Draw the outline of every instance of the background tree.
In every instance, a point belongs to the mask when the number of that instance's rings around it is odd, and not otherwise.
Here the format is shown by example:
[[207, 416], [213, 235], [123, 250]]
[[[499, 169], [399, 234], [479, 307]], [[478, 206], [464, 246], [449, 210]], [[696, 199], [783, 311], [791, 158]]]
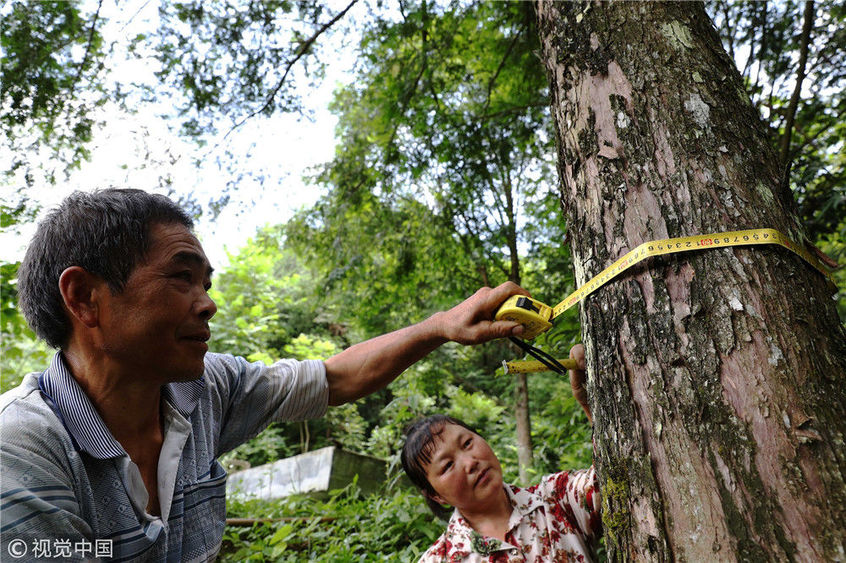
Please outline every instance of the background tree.
[[102, 61], [108, 48], [99, 32], [99, 4], [90, 12], [82, 9], [76, 2], [13, 2], [0, 8], [0, 132], [4, 141], [0, 156], [0, 210], [3, 216], [3, 229], [8, 229], [18, 221], [32, 221], [39, 206], [31, 191], [40, 179], [52, 184], [69, 169], [77, 168], [89, 157], [88, 148], [96, 123], [95, 112], [108, 98], [102, 80]]
[[[846, 340], [825, 279], [796, 256], [776, 248], [746, 247], [677, 255], [649, 261], [584, 301], [581, 317], [588, 362], [609, 556], [615, 560], [812, 560], [841, 558], [844, 551], [844, 465], [839, 450], [846, 432], [843, 383], [846, 372]], [[537, 7], [543, 54], [551, 86], [552, 109], [557, 131], [562, 200], [567, 208], [577, 280], [583, 284], [624, 252], [647, 240], [767, 226], [775, 228], [804, 244], [807, 240], [779, 161], [754, 106], [750, 104], [740, 77], [700, 3], [540, 3]]]
[[19, 263], [0, 263], [0, 356], [2, 363], [0, 367], [0, 392], [4, 392], [19, 384], [25, 373], [41, 369], [48, 363], [51, 354], [48, 346], [36, 338], [17, 308], [17, 290], [16, 277]]
[[160, 7], [160, 25], [155, 37], [137, 37], [135, 43], [138, 50], [153, 49], [162, 68], [157, 74], [162, 83], [152, 93], [158, 96], [166, 94], [172, 97], [183, 133], [203, 139], [220, 127], [234, 128], [257, 116], [268, 116], [276, 112], [301, 112], [300, 92], [323, 78], [326, 58], [319, 55], [320, 38], [335, 26], [343, 25], [345, 17], [358, 0], [345, 1], [338, 10], [329, 9], [326, 3], [300, 0], [269, 0], [258, 2], [228, 0], [211, 3], [193, 0], [184, 2], [161, 2]]
[[[259, 231], [231, 260], [231, 265], [216, 276], [210, 294], [221, 310], [211, 321], [210, 349], [242, 356], [250, 361], [272, 363], [280, 358], [312, 359], [330, 357], [347, 344], [342, 328], [330, 322], [312, 297], [315, 280], [311, 273], [291, 251], [286, 249], [278, 227], [269, 227]], [[227, 459], [239, 459], [257, 465], [336, 443], [354, 451], [361, 451], [365, 438], [366, 425], [355, 404], [350, 404], [330, 411], [324, 419], [294, 423], [275, 423], [257, 438], [228, 455]]]
[[[422, 2], [405, 4], [399, 21], [379, 20], [364, 30], [355, 81], [338, 93], [334, 107], [339, 116], [337, 156], [318, 177], [331, 191], [288, 232], [310, 224], [298, 237], [332, 273], [329, 278], [358, 279], [357, 292], [370, 303], [384, 303], [386, 280], [397, 274], [407, 278], [408, 299], [384, 304], [384, 310], [396, 316], [399, 303], [406, 309], [410, 298], [435, 306], [455, 301], [481, 285], [494, 285], [505, 280], [523, 283], [522, 246], [533, 249], [564, 237], [561, 221], [545, 222], [544, 212], [557, 216], [551, 191], [551, 139], [548, 134], [544, 76], [535, 56], [537, 37], [530, 3], [450, 3], [443, 6]], [[521, 480], [526, 482], [533, 463], [527, 375], [516, 375], [515, 409]], [[359, 306], [357, 312], [375, 318], [369, 305]], [[356, 245], [338, 244], [339, 239], [357, 239]], [[492, 372], [497, 364], [489, 362], [486, 369]]]
[[767, 136], [785, 170], [785, 178], [796, 196], [801, 217], [812, 240], [818, 241], [838, 261], [844, 256], [840, 248], [830, 244], [825, 235], [835, 233], [843, 234], [843, 218], [846, 214], [846, 171], [842, 141], [846, 135], [846, 94], [843, 86], [846, 79], [846, 69], [838, 61], [846, 44], [846, 8], [841, 2], [823, 1], [764, 3], [732, 2], [722, 0], [706, 4], [728, 52], [736, 62], [752, 101], [768, 125]]
[[[94, 119], [91, 114], [95, 107], [104, 103], [106, 96], [101, 76], [101, 65], [106, 49], [99, 31], [99, 3], [91, 13], [80, 9], [79, 4], [66, 2], [15, 2], [3, 8], [0, 41], [2, 48], [2, 62], [0, 76], [0, 126], [14, 154], [10, 169], [2, 171], [8, 174], [21, 167], [28, 168], [32, 165], [27, 159], [43, 145], [51, 146], [55, 162], [77, 167], [87, 157], [86, 144], [91, 138]], [[27, 170], [25, 176], [30, 178], [34, 171]]]

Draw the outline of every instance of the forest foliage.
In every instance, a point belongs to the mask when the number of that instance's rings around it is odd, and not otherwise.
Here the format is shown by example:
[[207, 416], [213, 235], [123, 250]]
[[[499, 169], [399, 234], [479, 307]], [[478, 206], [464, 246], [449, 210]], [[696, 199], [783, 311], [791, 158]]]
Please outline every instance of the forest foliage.
[[[366, 18], [344, 19], [357, 0], [337, 5], [292, 0], [197, 2], [162, 2], [158, 33], [130, 38], [130, 51], [154, 53], [160, 64], [158, 86], [135, 95], [172, 98], [174, 120], [185, 135], [204, 143], [211, 132], [279, 112], [299, 111], [299, 97], [333, 60], [321, 47], [323, 37], [356, 27], [354, 80], [337, 90], [331, 110], [338, 116], [336, 155], [309, 178], [322, 197], [287, 223], [262, 228], [215, 276], [212, 294], [221, 309], [212, 326], [211, 348], [266, 362], [280, 357], [324, 358], [355, 342], [416, 322], [463, 299], [479, 287], [515, 279], [541, 300], [555, 303], [574, 289], [564, 216], [560, 210], [546, 80], [540, 60], [532, 4], [525, 2], [409, 2], [368, 4]], [[766, 124], [811, 241], [838, 263], [846, 259], [846, 170], [844, 166], [846, 5], [832, 2], [709, 2], [706, 7]], [[3, 7], [0, 122], [12, 160], [4, 175], [3, 229], [33, 220], [37, 204], [29, 192], [38, 177], [61, 182], [61, 170], [84, 161], [101, 106], [108, 100], [126, 102], [129, 85], [109, 86], [103, 61], [112, 48], [101, 36], [100, 3], [18, 2]], [[500, 362], [518, 356], [513, 346], [500, 342], [472, 348], [446, 345], [410, 369], [386, 390], [307, 423], [277, 424], [225, 457], [256, 465], [331, 444], [387, 459], [395, 475], [403, 425], [422, 415], [445, 411], [478, 427], [501, 457], [508, 480], [516, 477], [512, 379], [502, 376]], [[351, 559], [408, 560], [427, 546], [441, 530], [414, 493], [397, 486], [378, 496], [363, 497], [354, 484], [323, 499], [297, 499], [264, 506], [230, 503], [231, 515], [294, 518], [249, 529], [226, 528], [224, 558], [296, 560], [305, 553]], [[536, 475], [590, 464], [590, 430], [563, 377], [548, 372], [531, 376], [529, 389]], [[35, 340], [16, 308], [16, 263], [1, 263], [2, 391], [10, 389], [26, 371], [44, 369], [52, 352]], [[564, 357], [580, 336], [575, 312], [570, 312], [536, 344]], [[846, 297], [838, 293], [840, 316], [846, 320]], [[50, 165], [29, 156], [48, 152]], [[846, 287], [842, 269], [835, 273], [839, 287]]]

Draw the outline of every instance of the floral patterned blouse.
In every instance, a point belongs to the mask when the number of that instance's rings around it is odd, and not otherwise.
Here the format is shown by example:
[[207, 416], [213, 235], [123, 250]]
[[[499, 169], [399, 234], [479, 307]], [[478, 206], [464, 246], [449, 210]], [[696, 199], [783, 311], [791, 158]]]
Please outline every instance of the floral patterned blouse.
[[513, 508], [504, 542], [494, 538], [482, 536], [472, 529], [457, 510], [453, 514], [444, 533], [422, 557], [419, 563], [468, 563], [567, 562], [571, 561], [592, 562], [592, 545], [601, 534], [600, 497], [595, 469], [591, 468], [586, 470], [563, 472], [545, 476], [538, 485], [524, 489], [506, 484], [505, 489]]

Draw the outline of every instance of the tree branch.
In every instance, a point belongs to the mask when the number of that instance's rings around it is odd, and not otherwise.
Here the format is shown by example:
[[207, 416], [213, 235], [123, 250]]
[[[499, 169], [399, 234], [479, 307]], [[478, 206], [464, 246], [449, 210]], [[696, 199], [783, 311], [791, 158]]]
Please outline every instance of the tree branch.
[[147, 6], [151, 0], [145, 0], [144, 2], [129, 19], [128, 18], [122, 27], [121, 27], [120, 31], [123, 32], [135, 19]]
[[102, 6], [103, 0], [100, 0], [99, 2], [90, 27], [85, 52], [82, 60], [78, 66], [77, 70], [77, 74], [73, 82], [74, 86], [78, 83], [81, 78], [83, 72], [90, 54], [94, 36], [96, 29], [96, 25], [99, 18], [99, 14]]
[[235, 129], [240, 127], [250, 119], [267, 110], [271, 105], [284, 84], [288, 75], [293, 67], [307, 52], [320, 36], [346, 15], [346, 14], [359, 0], [352, 0], [345, 9], [340, 12], [333, 18], [322, 26], [310, 37], [299, 46], [293, 58], [289, 60], [285, 66], [285, 71], [277, 84], [266, 100], [262, 107], [252, 112], [231, 127], [224, 137], [225, 140]]
[[483, 112], [486, 111], [490, 104], [490, 98], [493, 87], [507, 60], [510, 56], [521, 34], [518, 31], [510, 43], [496, 70], [489, 80], [487, 87], [486, 101], [483, 108]]
[[832, 126], [840, 122], [846, 113], [846, 108], [840, 110], [836, 116], [832, 119], [823, 127], [817, 130], [814, 134], [809, 137], [805, 138], [803, 142], [792, 150], [789, 157], [790, 161], [794, 159], [808, 146], [813, 144], [816, 139], [826, 132], [831, 129]]
[[795, 117], [801, 93], [802, 85], [804, 81], [814, 15], [814, 0], [806, 0], [804, 14], [804, 19], [800, 42], [800, 53], [795, 84], [793, 92], [787, 109], [785, 125], [785, 130], [780, 143], [779, 159], [785, 170], [785, 177], [789, 175], [790, 163], [788, 158], [790, 153], [790, 146]]

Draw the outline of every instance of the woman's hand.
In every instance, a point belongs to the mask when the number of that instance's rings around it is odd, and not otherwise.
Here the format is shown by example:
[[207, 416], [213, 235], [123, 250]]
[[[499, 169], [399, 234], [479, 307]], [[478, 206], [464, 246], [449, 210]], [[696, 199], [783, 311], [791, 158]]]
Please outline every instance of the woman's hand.
[[573, 394], [576, 399], [582, 407], [592, 425], [592, 414], [590, 409], [585, 386], [586, 381], [585, 362], [585, 354], [583, 345], [580, 342], [571, 348], [569, 355], [570, 358], [575, 360], [579, 368], [569, 371], [570, 382]]

